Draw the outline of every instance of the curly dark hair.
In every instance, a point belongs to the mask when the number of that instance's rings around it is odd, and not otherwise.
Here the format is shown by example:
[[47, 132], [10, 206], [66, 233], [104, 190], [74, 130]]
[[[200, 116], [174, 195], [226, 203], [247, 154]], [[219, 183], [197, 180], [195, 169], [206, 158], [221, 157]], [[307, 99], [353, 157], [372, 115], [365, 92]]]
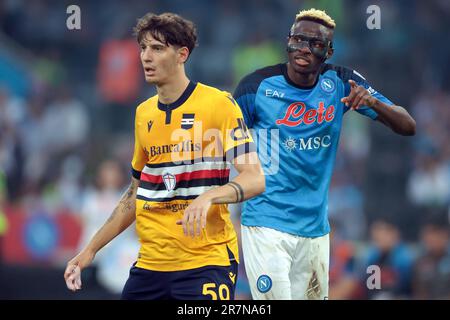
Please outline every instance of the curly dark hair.
[[167, 45], [171, 45], [181, 47], [187, 47], [189, 50], [189, 54], [191, 54], [197, 44], [197, 35], [196, 28], [193, 22], [189, 21], [174, 13], [163, 13], [159, 15], [152, 13], [148, 13], [138, 20], [136, 25], [133, 29], [135, 35], [139, 44], [141, 42], [147, 32], [151, 34], [153, 38]]

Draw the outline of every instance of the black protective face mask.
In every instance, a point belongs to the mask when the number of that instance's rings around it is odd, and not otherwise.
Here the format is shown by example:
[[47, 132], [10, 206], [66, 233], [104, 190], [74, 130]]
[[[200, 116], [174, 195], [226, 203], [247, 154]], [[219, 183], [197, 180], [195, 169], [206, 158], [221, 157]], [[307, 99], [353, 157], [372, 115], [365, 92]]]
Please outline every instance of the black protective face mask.
[[315, 37], [311, 37], [303, 34], [289, 34], [289, 42], [287, 46], [287, 51], [291, 53], [301, 49], [307, 46], [313, 55], [314, 55], [323, 61], [327, 58], [327, 53], [330, 48], [332, 48], [332, 42], [326, 39], [319, 38]]

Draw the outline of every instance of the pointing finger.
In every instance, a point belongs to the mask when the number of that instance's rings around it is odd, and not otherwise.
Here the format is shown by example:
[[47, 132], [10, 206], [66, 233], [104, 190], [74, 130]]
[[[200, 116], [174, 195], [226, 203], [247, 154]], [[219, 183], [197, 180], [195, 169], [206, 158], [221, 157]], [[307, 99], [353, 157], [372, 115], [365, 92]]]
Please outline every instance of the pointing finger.
[[356, 110], [359, 106], [363, 97], [364, 97], [366, 93], [365, 90], [361, 90], [356, 96], [352, 103], [351, 108], [352, 110]]
[[352, 86], [352, 88], [349, 95], [346, 97], [342, 99], [346, 99], [343, 101], [347, 107], [351, 106], [358, 92], [357, 93], [357, 88], [353, 88]]

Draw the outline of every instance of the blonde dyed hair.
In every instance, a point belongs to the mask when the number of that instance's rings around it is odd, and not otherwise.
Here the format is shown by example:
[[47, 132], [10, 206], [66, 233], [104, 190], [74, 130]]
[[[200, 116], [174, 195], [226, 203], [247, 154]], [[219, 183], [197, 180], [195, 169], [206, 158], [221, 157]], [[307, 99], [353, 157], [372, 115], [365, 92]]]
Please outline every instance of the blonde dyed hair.
[[322, 24], [329, 28], [334, 29], [335, 29], [336, 25], [335, 21], [328, 15], [325, 11], [312, 8], [312, 9], [307, 10], [303, 10], [301, 11], [296, 15], [295, 22], [298, 22], [303, 20], [307, 20], [317, 22]]

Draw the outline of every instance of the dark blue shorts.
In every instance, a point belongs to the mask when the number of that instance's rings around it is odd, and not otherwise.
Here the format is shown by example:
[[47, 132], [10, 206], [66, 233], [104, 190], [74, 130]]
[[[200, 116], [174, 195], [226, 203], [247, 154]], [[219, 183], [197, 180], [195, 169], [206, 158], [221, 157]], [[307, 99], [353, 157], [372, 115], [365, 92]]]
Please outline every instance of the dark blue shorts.
[[237, 279], [238, 266], [237, 262], [233, 260], [230, 266], [206, 266], [194, 269], [170, 272], [154, 271], [148, 270], [134, 266], [131, 268], [129, 277], [124, 287], [121, 298], [127, 300], [222, 300], [234, 300], [235, 286]]

